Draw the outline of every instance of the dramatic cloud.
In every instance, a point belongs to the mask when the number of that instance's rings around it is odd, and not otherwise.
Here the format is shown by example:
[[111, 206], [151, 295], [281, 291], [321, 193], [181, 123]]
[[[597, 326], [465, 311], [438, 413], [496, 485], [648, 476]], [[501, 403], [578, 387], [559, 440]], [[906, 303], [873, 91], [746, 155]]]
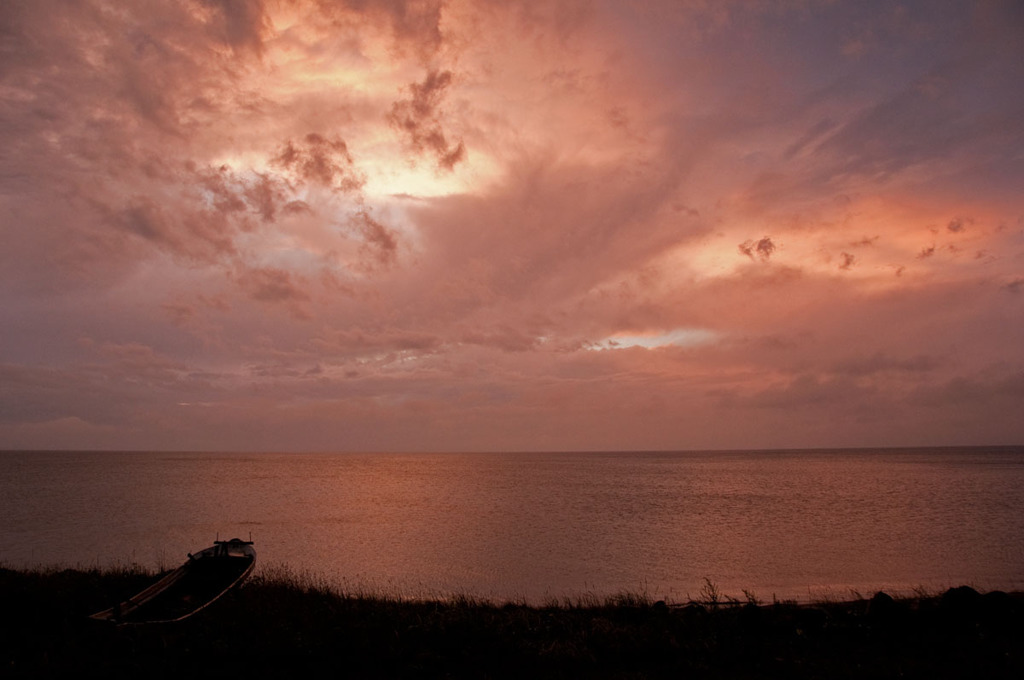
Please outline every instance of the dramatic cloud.
[[364, 210], [359, 212], [350, 220], [349, 225], [363, 240], [365, 249], [371, 254], [371, 259], [381, 266], [388, 266], [394, 264], [397, 256], [398, 244], [396, 233], [373, 218]]
[[316, 133], [309, 133], [298, 145], [289, 140], [278, 154], [270, 161], [270, 165], [285, 170], [299, 183], [306, 182], [317, 183], [335, 191], [348, 192], [360, 189], [365, 182], [354, 169], [354, 164], [344, 140], [339, 139], [329, 140]]
[[422, 83], [414, 83], [409, 86], [411, 93], [411, 99], [395, 102], [389, 116], [389, 122], [406, 135], [413, 150], [418, 153], [429, 152], [435, 155], [439, 167], [451, 171], [456, 164], [464, 159], [466, 154], [465, 146], [461, 140], [454, 144], [450, 144], [443, 130], [438, 109], [445, 90], [451, 83], [452, 75], [450, 71], [429, 71]]
[[737, 246], [740, 252], [753, 260], [756, 257], [764, 261], [768, 261], [777, 248], [777, 247], [770, 237], [765, 237], [756, 241], [748, 240]]
[[1021, 442], [1023, 373], [1024, 149], [1024, 16], [1017, 2], [714, 2], [471, 2], [463, 0], [157, 0], [141, 3], [89, 0], [6, 2], [0, 13], [0, 447], [249, 449], [651, 449]]

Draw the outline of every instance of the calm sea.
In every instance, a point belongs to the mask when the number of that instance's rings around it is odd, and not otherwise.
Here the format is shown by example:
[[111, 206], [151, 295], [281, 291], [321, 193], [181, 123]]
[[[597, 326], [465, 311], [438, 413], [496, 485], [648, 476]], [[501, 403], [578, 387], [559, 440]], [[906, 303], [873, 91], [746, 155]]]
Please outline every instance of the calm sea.
[[742, 598], [744, 589], [762, 599], [848, 597], [852, 592], [935, 590], [966, 583], [981, 589], [1024, 589], [1024, 447], [684, 453], [302, 454], [0, 452], [0, 562], [5, 566], [100, 566], [135, 563], [150, 567], [171, 567], [218, 536], [254, 538], [262, 568], [281, 566], [318, 575], [340, 588], [415, 597], [460, 593], [502, 600], [516, 598], [534, 602], [570, 596], [642, 592], [676, 601], [700, 595], [706, 577], [727, 594]]

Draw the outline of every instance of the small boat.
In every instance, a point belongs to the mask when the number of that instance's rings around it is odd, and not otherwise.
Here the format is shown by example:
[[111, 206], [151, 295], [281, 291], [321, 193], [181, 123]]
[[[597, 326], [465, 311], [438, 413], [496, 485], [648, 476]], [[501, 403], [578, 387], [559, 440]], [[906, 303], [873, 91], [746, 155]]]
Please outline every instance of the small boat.
[[89, 618], [121, 624], [169, 623], [183, 620], [204, 609], [245, 579], [254, 569], [256, 555], [252, 542], [236, 538], [226, 541], [215, 540], [214, 545], [194, 554], [189, 553], [187, 562], [138, 594], [104, 611], [94, 614]]

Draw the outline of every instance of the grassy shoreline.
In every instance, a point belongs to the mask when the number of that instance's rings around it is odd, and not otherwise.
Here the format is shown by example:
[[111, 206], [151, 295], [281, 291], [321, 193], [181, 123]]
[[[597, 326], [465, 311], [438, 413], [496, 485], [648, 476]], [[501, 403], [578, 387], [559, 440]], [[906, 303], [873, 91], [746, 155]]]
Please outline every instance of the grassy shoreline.
[[11, 677], [79, 677], [85, 670], [110, 677], [170, 677], [185, 674], [248, 673], [256, 677], [332, 676], [345, 677], [549, 677], [796, 677], [1024, 677], [1024, 593], [978, 593], [964, 586], [936, 596], [894, 599], [884, 595], [844, 602], [754, 604], [750, 602], [724, 605], [709, 582], [703, 601], [674, 606], [627, 593], [605, 600], [582, 598], [539, 606], [481, 601], [462, 596], [443, 601], [408, 601], [380, 595], [338, 593], [315, 581], [284, 572], [258, 575], [197, 616], [177, 624], [117, 628], [87, 619], [88, 615], [150, 584], [156, 575], [142, 570], [0, 570], [0, 596], [5, 614], [0, 635], [0, 675]]

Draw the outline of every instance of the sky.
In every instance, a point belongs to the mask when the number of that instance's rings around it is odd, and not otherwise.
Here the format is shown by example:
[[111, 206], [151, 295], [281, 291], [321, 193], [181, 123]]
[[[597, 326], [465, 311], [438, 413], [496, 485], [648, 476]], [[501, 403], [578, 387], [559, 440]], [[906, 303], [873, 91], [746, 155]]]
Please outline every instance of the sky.
[[1019, 444], [1024, 442], [1024, 7], [1018, 0], [937, 1], [697, 0], [151, 0], [17, 0], [0, 4], [0, 448], [330, 451], [653, 450]]

